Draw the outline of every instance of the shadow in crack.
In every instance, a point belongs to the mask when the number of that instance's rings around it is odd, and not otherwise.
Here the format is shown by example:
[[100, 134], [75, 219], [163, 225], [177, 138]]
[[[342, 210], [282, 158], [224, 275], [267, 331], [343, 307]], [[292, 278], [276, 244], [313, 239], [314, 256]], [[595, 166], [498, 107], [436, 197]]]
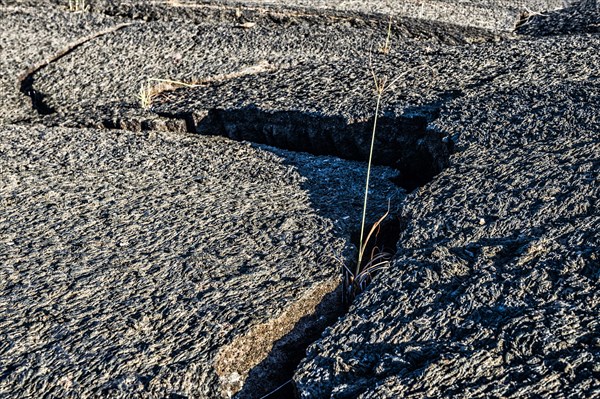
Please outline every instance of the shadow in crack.
[[[290, 151], [264, 145], [255, 145], [256, 147], [274, 154], [285, 164], [293, 168], [304, 180], [301, 184], [302, 189], [308, 194], [312, 208], [322, 217], [329, 220], [333, 223], [337, 235], [348, 239], [360, 226], [367, 169], [367, 164], [363, 162], [345, 160], [332, 156], [317, 156], [304, 153]], [[405, 190], [397, 186], [393, 181], [398, 175], [398, 170], [388, 167], [377, 166], [372, 168], [367, 223], [372, 224], [386, 212], [391, 203], [393, 214], [405, 196]]]
[[55, 113], [57, 111], [55, 109], [47, 104], [45, 100], [46, 95], [33, 88], [34, 78], [32, 73], [25, 78], [21, 81], [20, 90], [21, 92], [31, 98], [32, 107], [38, 114], [43, 115], [50, 115]]
[[295, 397], [295, 388], [291, 380], [296, 367], [305, 356], [306, 350], [310, 344], [318, 339], [326, 328], [334, 323], [340, 315], [346, 312], [342, 302], [342, 289], [341, 284], [332, 292], [324, 296], [323, 300], [319, 303], [313, 313], [300, 319], [289, 333], [274, 343], [272, 349], [265, 359], [251, 369], [242, 388], [234, 397], [239, 398], [291, 398]]
[[[348, 160], [354, 157], [359, 159], [367, 155], [356, 153], [352, 156], [337, 157], [342, 154], [335, 144], [336, 139], [325, 141], [322, 147], [297, 139], [293, 142], [277, 133], [288, 135], [287, 129], [294, 129], [291, 134], [306, 137], [306, 128], [313, 137], [321, 135], [310, 130], [318, 129], [316, 120], [306, 122], [307, 115], [295, 115], [304, 118], [304, 122], [295, 127], [294, 117], [289, 114], [276, 116], [250, 112], [236, 122], [233, 114], [222, 117], [213, 115], [203, 122], [212, 129], [218, 126], [220, 134], [236, 139], [269, 144], [253, 144], [259, 148], [271, 152], [281, 158], [282, 162], [293, 167], [306, 180], [301, 184], [309, 196], [313, 207], [321, 216], [332, 221], [336, 228], [336, 234], [357, 246], [367, 166], [365, 162]], [[394, 252], [401, 226], [396, 214], [406, 192], [392, 181], [404, 176], [404, 182], [411, 180], [410, 189], [417, 187], [430, 181], [447, 164], [451, 148], [448, 143], [442, 141], [438, 133], [427, 131], [428, 118], [421, 115], [428, 110], [415, 110], [411, 117], [400, 123], [398, 119], [382, 117], [380, 123], [382, 141], [376, 144], [386, 150], [381, 152], [386, 164], [403, 165], [404, 175], [395, 168], [387, 166], [373, 167], [368, 209], [367, 226], [371, 225], [387, 212], [391, 202], [394, 208], [376, 245]], [[344, 289], [342, 283], [335, 291], [325, 297], [314, 313], [299, 320], [288, 334], [276, 341], [266, 357], [250, 370], [247, 378], [235, 397], [244, 398], [259, 398], [268, 394], [267, 398], [288, 398], [294, 396], [294, 386], [291, 379], [297, 366], [305, 356], [306, 348], [320, 337], [326, 327], [333, 324], [338, 317], [346, 312], [342, 293]], [[354, 132], [349, 136], [338, 132], [340, 140], [357, 140], [369, 133], [370, 123], [353, 124]], [[228, 370], [243, 369], [242, 364], [236, 365], [234, 361], [226, 366]], [[313, 155], [282, 148], [308, 151]], [[237, 136], [238, 129], [245, 132], [243, 136]], [[235, 124], [235, 127], [225, 128], [229, 124]], [[266, 123], [260, 118], [270, 118]]]
[[[305, 152], [317, 155], [328, 155], [350, 160], [355, 160], [364, 162], [368, 160], [373, 124], [373, 119], [362, 122], [349, 123], [344, 117], [323, 115], [296, 111], [266, 111], [253, 106], [236, 109], [223, 109], [215, 108], [203, 113], [199, 119], [187, 123], [195, 126], [195, 131], [202, 134], [217, 134], [236, 140], [244, 140], [298, 152]], [[398, 185], [410, 191], [428, 182], [448, 165], [450, 155], [452, 151], [452, 143], [444, 140], [438, 132], [428, 130], [427, 125], [436, 117], [440, 104], [436, 103], [429, 106], [421, 107], [399, 116], [382, 115], [378, 120], [378, 129], [375, 140], [374, 164], [393, 167], [399, 171]], [[187, 120], [194, 119], [191, 115], [183, 116]]]

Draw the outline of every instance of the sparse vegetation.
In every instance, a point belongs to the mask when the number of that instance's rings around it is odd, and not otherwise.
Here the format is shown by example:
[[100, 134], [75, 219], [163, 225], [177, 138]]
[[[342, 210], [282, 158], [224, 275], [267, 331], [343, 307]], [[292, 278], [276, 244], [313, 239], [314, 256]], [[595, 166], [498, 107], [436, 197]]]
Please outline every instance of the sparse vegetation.
[[190, 88], [202, 86], [202, 84], [192, 84], [174, 80], [151, 78], [141, 86], [138, 96], [140, 106], [145, 110], [150, 108], [155, 97], [161, 93], [167, 91], [174, 90], [181, 87], [186, 87]]
[[216, 75], [188, 82], [166, 79], [150, 78], [143, 84], [138, 95], [139, 102], [143, 109], [150, 109], [153, 99], [161, 93], [178, 89], [183, 87], [188, 88], [193, 88], [205, 86], [211, 83], [220, 82], [245, 76], [268, 72], [275, 70], [277, 66], [271, 64], [266, 61], [260, 61], [259, 63], [245, 67], [235, 72], [220, 75]]
[[393, 254], [375, 245], [370, 249], [369, 257], [365, 259], [365, 255], [372, 239], [375, 240], [381, 227], [381, 223], [389, 216], [389, 209], [372, 227], [364, 242], [359, 249], [359, 259], [354, 272], [344, 265], [344, 300], [347, 304], [359, 294], [364, 291], [367, 286], [370, 282], [373, 275], [377, 272], [388, 267], [392, 258]]
[[[372, 57], [374, 51], [370, 50], [370, 70], [374, 83], [376, 98], [376, 103], [371, 140], [363, 200], [363, 205], [358, 255], [357, 263], [354, 272], [344, 265], [344, 286], [345, 300], [350, 301], [364, 290], [369, 283], [374, 273], [389, 266], [393, 254], [387, 252], [382, 248], [373, 245], [371, 250], [367, 253], [371, 241], [375, 240], [382, 224], [389, 214], [389, 209], [372, 227], [365, 238], [365, 229], [370, 181], [378, 119], [381, 109], [383, 97], [386, 90], [394, 85], [404, 74], [400, 75], [389, 82], [387, 76], [379, 76], [375, 70]], [[386, 40], [383, 46], [379, 47], [379, 52], [385, 55], [389, 55], [391, 48], [392, 17], [391, 16], [388, 25]]]
[[143, 83], [139, 91], [138, 98], [141, 108], [145, 110], [150, 108], [151, 104], [152, 104], [152, 100], [155, 94], [153, 94], [153, 90], [152, 85], [148, 82], [144, 82], [146, 83]]
[[84, 0], [69, 0], [69, 10], [73, 12], [81, 12], [86, 10], [87, 8], [86, 1]]
[[381, 48], [380, 46], [380, 52], [384, 54], [389, 54], [391, 48], [390, 45], [391, 35], [392, 21], [393, 21], [391, 16], [390, 14], [388, 25], [387, 35], [385, 43]]

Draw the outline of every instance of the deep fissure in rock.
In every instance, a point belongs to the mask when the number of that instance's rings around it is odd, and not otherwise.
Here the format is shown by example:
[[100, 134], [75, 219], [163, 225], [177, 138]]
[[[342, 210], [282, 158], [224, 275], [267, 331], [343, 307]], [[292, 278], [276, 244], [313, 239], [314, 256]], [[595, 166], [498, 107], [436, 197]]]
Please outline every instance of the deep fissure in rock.
[[[224, 396], [248, 397], [261, 396], [270, 393], [267, 398], [289, 398], [295, 396], [292, 378], [309, 345], [318, 340], [326, 328], [334, 324], [338, 317], [347, 312], [350, 303], [343, 280], [336, 289], [325, 296], [312, 313], [300, 317], [294, 304], [280, 317], [254, 328], [221, 350], [215, 363]], [[349, 123], [342, 117], [291, 111], [268, 112], [253, 106], [237, 109], [214, 109], [176, 115], [160, 112], [156, 114], [164, 120], [180, 120], [179, 129], [184, 125], [189, 132], [210, 135], [215, 135], [262, 144], [284, 149], [361, 161], [367, 161], [373, 123], [372, 119], [363, 122]], [[453, 148], [453, 142], [428, 126], [439, 116], [440, 104], [413, 109], [399, 117], [383, 116], [378, 119], [374, 158], [376, 164], [391, 166], [399, 170], [399, 175], [394, 182], [409, 191], [428, 183], [448, 165]], [[396, 252], [396, 245], [404, 224], [397, 215], [390, 215], [379, 227], [366, 247], [364, 262], [368, 262], [372, 253], [387, 252], [392, 259]], [[105, 127], [118, 128], [132, 125], [132, 120], [103, 121]], [[360, 233], [358, 227], [350, 236], [351, 241], [358, 249]], [[151, 129], [152, 124], [139, 121], [133, 124], [137, 130]], [[272, 347], [268, 351], [257, 349], [259, 341], [272, 342]], [[303, 299], [298, 302], [303, 307], [314, 307], [315, 299]], [[282, 336], [275, 336], [274, 331], [283, 329], [290, 331]], [[461, 93], [448, 93], [448, 98], [454, 98]], [[354, 272], [356, 263], [346, 266]], [[377, 273], [373, 273], [368, 279], [374, 278]], [[341, 268], [340, 273], [344, 274], [345, 269]], [[367, 232], [372, 226], [366, 226]]]
[[[266, 111], [253, 106], [237, 109], [223, 109], [215, 108], [207, 111], [174, 116], [164, 113], [158, 114], [165, 117], [184, 119], [188, 130], [201, 134], [220, 135], [236, 140], [244, 140], [293, 151], [307, 152], [316, 155], [328, 155], [351, 160], [368, 161], [373, 124], [373, 119], [357, 122], [349, 122], [341, 116], [330, 116], [297, 111]], [[401, 116], [394, 117], [386, 115], [379, 117], [373, 160], [373, 164], [391, 166], [399, 171], [399, 176], [394, 182], [409, 192], [429, 182], [448, 165], [453, 148], [453, 141], [444, 139], [439, 132], [428, 128], [429, 123], [436, 118], [440, 107], [431, 105]]]
[[47, 104], [44, 99], [47, 96], [33, 88], [34, 80], [34, 75], [42, 69], [52, 63], [57, 61], [76, 50], [76, 49], [90, 41], [102, 36], [115, 32], [133, 24], [131, 23], [122, 23], [83, 37], [67, 45], [58, 51], [52, 56], [37, 64], [32, 66], [19, 76], [20, 88], [20, 92], [31, 98], [32, 102], [32, 108], [41, 115], [48, 115], [56, 113], [55, 109]]
[[[264, 394], [266, 399], [286, 399], [297, 397], [293, 377], [294, 372], [304, 357], [308, 347], [319, 339], [326, 328], [334, 324], [338, 318], [348, 311], [350, 303], [346, 301], [344, 293], [344, 281], [332, 291], [324, 295], [319, 304], [315, 306], [315, 296], [311, 294], [292, 305], [280, 317], [265, 324], [257, 326], [245, 335], [240, 337], [219, 352], [216, 362], [216, 368], [220, 376], [222, 392], [226, 396], [235, 394], [235, 397], [262, 397]], [[384, 251], [393, 256], [396, 251], [396, 246], [402, 226], [401, 221], [395, 214], [385, 220], [366, 247], [366, 253]], [[274, 331], [280, 330], [297, 318], [300, 309], [314, 307], [314, 311], [302, 317], [294, 324], [293, 329], [280, 338], [275, 340], [271, 349], [264, 359], [250, 369], [248, 360], [260, 355], [260, 349], [256, 351], [257, 342], [271, 339]], [[358, 247], [360, 231], [352, 232], [351, 241]], [[247, 377], [244, 381], [236, 379], [239, 372], [247, 371]], [[326, 284], [325, 293], [332, 288], [331, 284]], [[323, 292], [320, 288], [316, 292]]]
[[[343, 282], [343, 304], [347, 310], [354, 300], [361, 292], [360, 288], [355, 286], [354, 279], [361, 273], [365, 273], [366, 280], [366, 284], [369, 285], [374, 277], [380, 273], [385, 273], [385, 268], [378, 270], [364, 271], [369, 269], [369, 265], [376, 256], [381, 255], [385, 255], [378, 261], [391, 261], [397, 252], [397, 245], [403, 225], [399, 216], [394, 214], [389, 216], [378, 225], [370, 239], [363, 244], [365, 248], [364, 255], [360, 266], [357, 272], [357, 267], [358, 259], [342, 268]], [[360, 228], [351, 233], [351, 241], [358, 250], [360, 250]], [[365, 226], [365, 236], [367, 235], [372, 226]]]
[[[306, 348], [320, 337], [325, 328], [333, 324], [344, 312], [339, 281], [331, 280], [319, 285], [297, 301], [293, 303], [278, 317], [253, 327], [246, 334], [236, 337], [232, 343], [220, 349], [215, 361], [215, 368], [219, 377], [222, 397], [260, 397], [269, 393], [268, 398], [292, 398], [294, 387], [290, 381], [297, 366], [305, 355]], [[285, 384], [281, 389], [274, 390]]]
[[[101, 123], [107, 128], [124, 128], [130, 130], [171, 130], [223, 136], [233, 139], [265, 144], [284, 149], [361, 161], [367, 160], [374, 119], [350, 123], [343, 117], [292, 111], [269, 112], [253, 106], [239, 109], [214, 109], [182, 115], [156, 113], [162, 123], [158, 126], [149, 118], [132, 119], [126, 118], [112, 122], [104, 119]], [[222, 349], [217, 357], [215, 366], [221, 378], [222, 391], [225, 395], [237, 393], [241, 396], [264, 394], [291, 380], [296, 368], [305, 355], [306, 348], [320, 338], [323, 331], [347, 311], [349, 304], [344, 302], [344, 283], [336, 282], [337, 287], [331, 286], [311, 298], [304, 298], [293, 304], [278, 318], [257, 326]], [[434, 104], [428, 107], [421, 107], [396, 117], [386, 115], [379, 117], [373, 163], [395, 167], [400, 173], [395, 183], [410, 191], [430, 181], [447, 166], [452, 149], [452, 141], [444, 140], [442, 134], [427, 127], [439, 114], [439, 104]], [[376, 247], [393, 255], [402, 224], [393, 214], [380, 227], [380, 231], [366, 249], [367, 255]], [[43, 102], [43, 95], [33, 89], [33, 72], [22, 81], [22, 91], [30, 96], [36, 110], [44, 116], [55, 111]], [[271, 394], [268, 398], [287, 398], [294, 394], [294, 386], [291, 382]], [[257, 353], [250, 358], [238, 355], [250, 349]], [[259, 349], [253, 348], [260, 339], [268, 345]], [[358, 247], [358, 230], [350, 239]], [[314, 307], [314, 311], [305, 314], [304, 308]]]
[[46, 95], [37, 91], [37, 90], [33, 88], [34, 79], [33, 74], [30, 74], [21, 80], [20, 89], [21, 92], [31, 98], [32, 108], [41, 115], [48, 115], [56, 113], [56, 110], [45, 102], [44, 99]]
[[[267, 398], [293, 398], [295, 388], [292, 379], [294, 372], [305, 355], [307, 347], [319, 339], [326, 328], [334, 324], [339, 316], [346, 312], [350, 304], [345, 299], [343, 282], [338, 282], [309, 298], [302, 298], [288, 309], [278, 318], [257, 326], [222, 349], [216, 359], [215, 367], [220, 377], [221, 389], [225, 397], [230, 394], [239, 397], [262, 395], [272, 392]], [[267, 112], [254, 107], [239, 109], [218, 109], [181, 115], [157, 114], [162, 123], [158, 126], [148, 118], [115, 120], [103, 120], [102, 124], [107, 128], [135, 130], [186, 130], [193, 133], [216, 135], [268, 145], [284, 149], [366, 162], [372, 133], [373, 119], [349, 124], [343, 117], [321, 115], [295, 111]], [[375, 164], [391, 166], [400, 171], [395, 183], [410, 191], [429, 182], [448, 165], [450, 155], [453, 149], [452, 142], [444, 139], [442, 135], [427, 127], [439, 115], [439, 105], [417, 109], [399, 117], [383, 116], [379, 118], [374, 157]], [[402, 224], [396, 215], [391, 215], [381, 224], [379, 232], [367, 246], [365, 253], [369, 254], [376, 248], [394, 255]], [[358, 228], [352, 235], [351, 242], [358, 248], [359, 234]], [[255, 350], [254, 355], [249, 358], [239, 354]], [[268, 344], [256, 350], [258, 341]], [[33, 74], [28, 81], [22, 83], [31, 87]], [[306, 314], [303, 309], [311, 307], [315, 310]], [[345, 265], [353, 270], [356, 265]], [[281, 389], [273, 390], [285, 383]]]
[[[293, 111], [279, 112], [266, 112], [253, 107], [235, 110], [217, 109], [180, 117], [185, 120], [188, 129], [201, 134], [220, 135], [237, 140], [244, 140], [290, 150], [364, 161], [368, 156], [373, 120], [349, 124], [342, 117], [316, 115]], [[452, 149], [452, 142], [444, 139], [439, 133], [428, 129], [429, 123], [438, 116], [439, 107], [430, 107], [406, 116], [395, 118], [384, 116], [379, 119], [375, 155], [375, 163], [396, 167], [401, 172], [396, 182], [410, 191], [427, 183], [447, 166]], [[344, 282], [337, 289], [337, 298], [324, 300], [310, 317], [303, 317], [297, 324], [294, 330], [275, 342], [267, 358], [249, 371], [248, 377], [239, 388], [241, 397], [248, 393], [264, 392], [265, 380], [273, 381], [269, 391], [291, 379], [308, 346], [319, 339], [325, 328], [333, 324], [338, 316], [346, 312], [350, 304], [347, 297]], [[392, 258], [396, 251], [396, 245], [403, 225], [397, 215], [390, 215], [379, 227], [366, 246], [365, 262], [369, 261], [371, 254], [385, 252]], [[231, 370], [243, 368], [242, 362], [236, 354], [251, 346], [258, 336], [264, 339], [271, 333], [250, 333], [230, 345], [218, 362], [223, 376], [233, 375]], [[288, 383], [283, 388], [271, 393], [268, 398], [289, 398], [293, 393], [293, 383]], [[350, 238], [358, 249], [360, 233], [358, 229]], [[310, 328], [311, 332], [307, 332], [306, 325], [311, 325], [317, 319], [325, 322]], [[226, 376], [223, 381], [225, 391], [229, 382]], [[356, 265], [345, 265], [353, 270]], [[271, 327], [260, 326], [269, 331]], [[229, 364], [225, 359], [234, 359]], [[368, 279], [375, 277], [375, 272]], [[367, 231], [372, 227], [366, 226]]]

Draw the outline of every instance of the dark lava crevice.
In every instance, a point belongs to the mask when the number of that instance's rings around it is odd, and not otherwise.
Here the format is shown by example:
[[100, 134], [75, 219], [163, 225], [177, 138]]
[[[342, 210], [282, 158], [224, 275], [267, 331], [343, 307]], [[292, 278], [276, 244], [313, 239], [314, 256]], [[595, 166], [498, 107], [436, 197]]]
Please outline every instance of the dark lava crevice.
[[[232, 139], [253, 142], [293, 151], [299, 151], [361, 161], [367, 160], [374, 119], [353, 123], [340, 116], [294, 111], [267, 111], [252, 106], [238, 109], [213, 109], [178, 115], [159, 113], [152, 115], [123, 116], [112, 121], [105, 119], [100, 122], [107, 129], [187, 131], [198, 134], [221, 135]], [[307, 347], [319, 339], [326, 328], [334, 324], [339, 317], [346, 313], [350, 304], [344, 294], [343, 281], [318, 304], [314, 312], [297, 320], [291, 313], [286, 321], [272, 320], [274, 326], [258, 326], [275, 330], [277, 323], [286, 324], [296, 320], [290, 332], [274, 340], [272, 348], [258, 364], [249, 364], [237, 359], [236, 353], [260, 340], [271, 340], [271, 336], [260, 331], [241, 337], [224, 349], [222, 358], [232, 359], [222, 363], [223, 375], [231, 375], [239, 370], [241, 375], [248, 374], [236, 397], [252, 397], [272, 392], [267, 398], [288, 398], [295, 395], [292, 381], [276, 391], [272, 390], [291, 380], [296, 368], [304, 357]], [[453, 148], [453, 142], [428, 126], [440, 116], [441, 105], [463, 94], [457, 91], [447, 93], [436, 103], [407, 109], [398, 117], [383, 114], [378, 120], [374, 163], [393, 167], [400, 171], [395, 183], [409, 191], [428, 183], [448, 165]], [[368, 245], [366, 254], [377, 248], [393, 255], [403, 224], [393, 214], [381, 226], [372, 243]], [[53, 110], [44, 108], [43, 95], [32, 90], [33, 74], [26, 77], [23, 90], [29, 90], [39, 113]], [[358, 248], [358, 231], [350, 239]]]
[[[179, 120], [179, 126], [185, 125], [188, 131], [199, 134], [216, 135], [262, 144], [293, 151], [299, 151], [362, 161], [367, 159], [373, 120], [350, 124], [342, 116], [329, 116], [296, 111], [267, 112], [254, 106], [238, 109], [217, 109], [177, 115], [158, 113], [161, 118]], [[397, 183], [411, 190], [429, 182], [448, 165], [453, 146], [451, 141], [444, 139], [441, 134], [428, 128], [429, 124], [439, 116], [442, 103], [460, 96], [461, 92], [451, 92], [438, 104], [410, 109], [403, 116], [396, 118], [385, 116], [379, 118], [376, 147], [376, 163], [401, 169]], [[235, 397], [253, 397], [268, 394], [267, 398], [289, 398], [295, 396], [294, 385], [291, 380], [296, 368], [304, 357], [307, 347], [318, 340], [326, 328], [334, 324], [339, 317], [346, 313], [350, 305], [342, 282], [335, 290], [326, 296], [311, 315], [301, 318], [290, 332], [273, 343], [273, 347], [262, 361], [251, 368], [246, 379]], [[367, 246], [366, 253], [385, 251], [393, 257], [403, 224], [397, 215], [391, 215], [383, 222], [372, 240]], [[245, 341], [256, 341], [259, 337], [240, 337], [241, 341], [232, 344], [224, 353], [240, 351], [249, 344]], [[234, 360], [222, 369], [231, 371], [244, 368], [242, 360]], [[353, 244], [358, 247], [359, 233], [357, 229], [350, 238]], [[140, 123], [135, 128], [144, 129], [148, 124]], [[259, 339], [267, 339], [268, 333]], [[232, 354], [225, 357], [236, 359]]]
[[103, 30], [96, 32], [81, 38], [69, 44], [58, 51], [53, 55], [43, 61], [31, 66], [18, 77], [20, 84], [20, 92], [31, 98], [32, 103], [32, 107], [40, 116], [53, 114], [57, 111], [45, 102], [46, 95], [33, 87], [35, 74], [45, 67], [57, 61], [71, 53], [83, 45], [97, 38], [117, 31], [132, 25], [134, 23], [122, 23]]
[[[184, 120], [189, 131], [201, 134], [215, 135], [267, 145], [287, 150], [322, 155], [334, 156], [339, 158], [367, 162], [374, 119], [360, 122], [350, 123], [342, 116], [333, 116], [297, 111], [267, 111], [251, 106], [237, 109], [225, 109], [215, 108], [207, 111], [177, 115], [159, 113], [158, 116]], [[449, 159], [453, 149], [453, 141], [444, 138], [442, 134], [428, 128], [429, 124], [438, 117], [441, 104], [412, 109], [397, 117], [385, 115], [379, 117], [373, 159], [373, 164], [394, 167], [400, 174], [394, 183], [410, 192], [429, 182], [449, 164]]]
[[342, 288], [341, 283], [335, 290], [324, 296], [312, 314], [302, 317], [294, 326], [292, 330], [283, 337], [275, 342], [267, 357], [249, 371], [248, 376], [240, 390], [235, 396], [236, 398], [263, 397], [270, 399], [286, 399], [297, 397], [292, 379], [295, 370], [305, 356], [307, 348], [321, 337], [326, 328], [334, 324], [339, 317], [345, 314], [347, 310], [342, 301]]
[[[374, 119], [353, 122], [340, 115], [329, 115], [291, 110], [283, 111], [269, 111], [252, 106], [237, 109], [214, 108], [177, 115], [157, 112], [153, 115], [137, 114], [132, 118], [129, 112], [113, 121], [105, 119], [98, 122], [108, 129], [185, 131], [201, 134], [219, 135], [233, 139], [258, 143], [293, 151], [300, 151], [318, 155], [325, 155], [366, 162], [368, 154]], [[257, 364], [247, 364], [237, 359], [236, 352], [258, 340], [269, 340], [274, 338], [259, 331], [239, 338], [227, 348], [223, 348], [223, 375], [227, 376], [238, 370], [248, 375], [236, 397], [245, 397], [266, 394], [291, 379], [308, 346], [320, 338], [324, 330], [346, 312], [349, 304], [344, 302], [344, 288], [342, 283], [323, 298], [312, 314], [300, 318], [291, 310], [287, 320], [272, 320], [275, 324], [261, 327], [275, 329], [277, 323], [287, 324], [296, 320], [291, 331], [275, 340], [272, 347]], [[462, 92], [448, 92], [436, 103], [405, 109], [401, 115], [386, 113], [378, 118], [374, 163], [395, 168], [400, 172], [395, 183], [409, 191], [428, 183], [448, 165], [454, 142], [428, 126], [439, 117], [443, 104], [459, 96]], [[42, 116], [56, 112], [44, 100], [44, 95], [33, 88], [35, 73], [50, 63], [59, 59], [100, 34], [96, 34], [73, 44], [46, 63], [30, 69], [21, 79], [21, 91], [31, 98], [34, 109]], [[367, 249], [367, 254], [376, 247], [393, 254], [402, 227], [397, 216], [393, 215], [381, 226], [381, 230]], [[273, 398], [287, 398], [293, 396], [293, 382], [267, 396]], [[102, 33], [109, 33], [129, 25], [125, 24]], [[358, 248], [358, 233], [351, 239]]]
[[[324, 296], [312, 314], [303, 317], [295, 324], [294, 329], [280, 339], [273, 343], [273, 347], [266, 358], [250, 370], [247, 378], [235, 396], [236, 398], [259, 397], [266, 399], [286, 399], [298, 397], [293, 380], [293, 376], [297, 367], [305, 356], [309, 346], [318, 340], [326, 329], [334, 324], [338, 318], [347, 313], [350, 305], [345, 294], [345, 282], [342, 282], [335, 290]], [[393, 255], [396, 251], [396, 246], [403, 224], [397, 216], [391, 216], [381, 223], [377, 233], [367, 247], [366, 252], [377, 251], [385, 251]], [[357, 231], [352, 234], [352, 241], [358, 248], [359, 235]], [[347, 266], [353, 268], [353, 264]]]
[[301, 298], [289, 303], [286, 309], [278, 316], [250, 328], [246, 333], [237, 336], [225, 346], [221, 346], [214, 362], [214, 367], [218, 377], [222, 397], [255, 398], [266, 396], [270, 398], [289, 398], [294, 396], [294, 386], [290, 383], [296, 367], [304, 357], [308, 346], [319, 338], [325, 329], [334, 323], [344, 312], [341, 300], [341, 286], [338, 279], [332, 278], [318, 284], [305, 293]]
[[52, 114], [57, 113], [55, 109], [47, 104], [44, 99], [47, 96], [33, 88], [34, 74], [30, 73], [21, 81], [20, 86], [20, 92], [26, 95], [31, 98], [32, 108], [39, 114], [43, 116]]

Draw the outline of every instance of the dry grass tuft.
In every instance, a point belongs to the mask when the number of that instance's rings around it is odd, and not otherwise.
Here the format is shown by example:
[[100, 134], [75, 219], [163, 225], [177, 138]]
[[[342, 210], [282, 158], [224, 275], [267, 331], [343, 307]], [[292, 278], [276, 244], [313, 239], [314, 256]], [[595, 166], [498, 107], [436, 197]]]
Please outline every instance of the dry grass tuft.
[[73, 12], [81, 12], [86, 11], [87, 7], [86, 2], [85, 0], [69, 0], [69, 10]]
[[147, 82], [143, 83], [138, 94], [138, 98], [141, 108], [146, 110], [150, 108], [154, 99], [161, 93], [174, 90], [183, 87], [191, 88], [203, 86], [203, 84], [192, 84], [179, 81], [164, 79], [150, 78]]
[[145, 110], [149, 109], [152, 104], [153, 97], [156, 95], [155, 91], [153, 90], [153, 86], [147, 82], [141, 86], [138, 96], [138, 98], [141, 108]]
[[387, 218], [390, 212], [388, 206], [388, 211], [373, 225], [366, 238], [359, 249], [359, 260], [353, 273], [348, 267], [344, 266], [344, 301], [347, 303], [351, 302], [356, 296], [365, 290], [375, 273], [389, 267], [393, 254], [382, 249], [374, 245], [366, 259], [365, 254], [371, 241], [376, 239], [380, 230], [382, 222]]

